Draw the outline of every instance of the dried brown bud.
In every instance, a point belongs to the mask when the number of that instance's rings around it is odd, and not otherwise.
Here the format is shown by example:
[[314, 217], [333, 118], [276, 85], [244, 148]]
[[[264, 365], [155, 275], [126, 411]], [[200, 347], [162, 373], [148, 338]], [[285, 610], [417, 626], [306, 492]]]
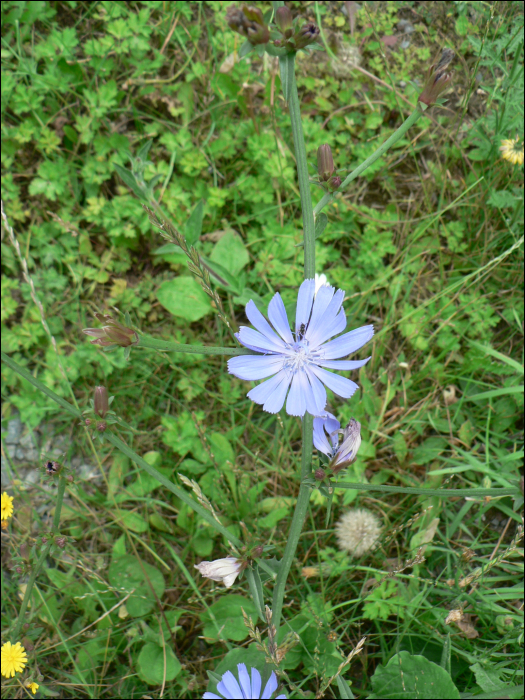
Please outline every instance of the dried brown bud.
[[326, 473], [324, 469], [320, 468], [318, 468], [314, 473], [315, 480], [322, 481], [326, 478]]
[[67, 538], [63, 536], [59, 536], [55, 538], [55, 544], [60, 548], [65, 548], [67, 542]]
[[104, 326], [99, 329], [91, 328], [83, 329], [83, 333], [96, 339], [90, 342], [103, 347], [111, 346], [115, 344], [124, 347], [137, 344], [139, 340], [138, 333], [129, 328], [112, 319], [111, 315], [98, 313], [94, 315]]
[[263, 17], [261, 10], [257, 7], [244, 5], [239, 8], [232, 5], [227, 9], [226, 19], [228, 26], [234, 31], [245, 37], [252, 45], [265, 44], [269, 41], [270, 35], [268, 27], [264, 24]]
[[97, 431], [102, 432], [103, 432], [106, 430], [107, 426], [106, 422], [102, 421], [102, 422], [97, 423], [96, 427]]
[[317, 159], [319, 180], [323, 182], [328, 181], [334, 173], [334, 166], [332, 154], [330, 146], [325, 143], [318, 148], [317, 155]]
[[330, 191], [334, 191], [338, 189], [341, 185], [342, 181], [340, 177], [336, 175], [336, 176], [331, 177], [327, 183], [327, 186]]
[[294, 43], [296, 48], [299, 49], [304, 48], [309, 45], [315, 42], [320, 32], [319, 28], [313, 23], [307, 23], [297, 31], [294, 35]]
[[94, 410], [95, 414], [102, 418], [105, 417], [109, 409], [108, 397], [108, 393], [106, 387], [102, 386], [96, 386], [94, 394]]
[[454, 57], [454, 52], [450, 49], [443, 49], [441, 58], [438, 63], [434, 62], [430, 67], [427, 74], [427, 79], [423, 91], [419, 96], [418, 101], [428, 106], [434, 104], [440, 94], [444, 91], [451, 80], [452, 76], [452, 72], [447, 72], [448, 67]]
[[282, 33], [286, 38], [290, 38], [292, 34], [292, 26], [293, 18], [291, 13], [289, 9], [285, 6], [281, 6], [276, 10], [275, 17], [275, 22], [277, 26]]

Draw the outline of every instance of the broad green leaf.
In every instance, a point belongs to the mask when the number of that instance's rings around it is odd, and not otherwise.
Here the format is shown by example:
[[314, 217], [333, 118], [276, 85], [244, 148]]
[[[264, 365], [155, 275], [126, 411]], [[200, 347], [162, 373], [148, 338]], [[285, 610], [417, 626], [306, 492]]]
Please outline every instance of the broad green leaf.
[[161, 305], [165, 308], [173, 315], [187, 320], [191, 322], [197, 321], [212, 312], [209, 298], [202, 289], [198, 282], [192, 277], [185, 276], [167, 280], [161, 284], [157, 291], [157, 298]]
[[186, 223], [184, 234], [188, 245], [195, 245], [199, 238], [202, 232], [202, 225], [203, 219], [204, 203], [201, 199], [192, 212]]
[[406, 651], [402, 651], [391, 658], [386, 666], [379, 665], [372, 678], [373, 693], [367, 697], [373, 699], [409, 700], [419, 698], [426, 700], [437, 699], [444, 700], [460, 698], [460, 694], [447, 671], [440, 666], [419, 655], [412, 655]]
[[166, 681], [172, 681], [180, 672], [182, 667], [170, 646], [167, 643], [164, 648], [156, 643], [148, 642], [142, 648], [137, 660], [137, 671], [140, 678], [150, 685], [156, 685], [160, 686]]
[[246, 248], [240, 235], [235, 232], [230, 230], [218, 240], [210, 256], [210, 261], [218, 263], [232, 275], [236, 275], [248, 264], [250, 259]]
[[125, 594], [134, 590], [126, 603], [126, 607], [131, 617], [141, 617], [148, 614], [158, 602], [151, 591], [150, 584], [158, 598], [162, 598], [165, 590], [165, 583], [163, 575], [158, 569], [144, 561], [139, 562], [135, 556], [127, 555], [113, 560], [109, 568], [108, 578], [111, 585]]
[[436, 436], [427, 438], [425, 441], [414, 450], [412, 460], [416, 464], [424, 465], [428, 464], [439, 456], [447, 447], [447, 440]]
[[227, 639], [240, 642], [248, 636], [248, 631], [244, 624], [243, 619], [242, 610], [255, 621], [258, 619], [257, 609], [252, 601], [244, 596], [233, 594], [226, 595], [222, 594], [218, 601], [200, 615], [202, 623], [204, 624], [203, 635], [206, 638], [215, 640], [219, 639]]

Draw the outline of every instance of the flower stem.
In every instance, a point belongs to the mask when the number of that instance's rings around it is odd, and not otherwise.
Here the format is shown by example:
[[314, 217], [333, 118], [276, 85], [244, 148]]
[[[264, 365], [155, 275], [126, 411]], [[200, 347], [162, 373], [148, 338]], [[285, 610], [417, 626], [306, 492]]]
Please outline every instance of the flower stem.
[[[40, 556], [37, 561], [33, 566], [24, 595], [17, 620], [13, 632], [13, 644], [20, 640], [19, 639], [22, 625], [25, 620], [25, 615], [29, 602], [34, 584], [42, 566], [48, 555], [54, 541], [49, 541], [42, 549]], [[67, 483], [65, 477], [60, 477], [57, 492], [57, 497], [52, 529], [54, 534], [58, 531], [65, 488]]]
[[305, 279], [313, 279], [315, 275], [315, 225], [312, 207], [306, 150], [300, 112], [300, 107], [295, 76], [295, 54], [290, 54], [280, 59], [280, 62], [288, 62], [288, 69], [294, 73], [289, 98], [289, 110], [293, 136], [300, 194], [302, 211], [304, 244], [304, 273]]
[[[418, 120], [422, 116], [423, 112], [419, 106], [418, 106], [399, 128], [370, 156], [364, 161], [347, 176], [338, 189], [339, 192], [360, 175], [402, 137]], [[333, 194], [326, 193], [314, 208], [313, 212], [315, 216], [333, 199]]]
[[157, 339], [151, 336], [141, 335], [138, 343], [135, 347], [140, 347], [153, 349], [168, 352], [180, 352], [193, 354], [212, 355], [222, 355], [233, 356], [255, 354], [247, 348], [228, 348], [194, 345], [190, 345]]
[[303, 419], [302, 434], [301, 484], [284, 554], [280, 566], [274, 589], [272, 605], [272, 622], [279, 631], [286, 582], [297, 547], [306, 516], [311, 491], [311, 487], [303, 483], [311, 474], [311, 469], [313, 445], [313, 416], [306, 413]]

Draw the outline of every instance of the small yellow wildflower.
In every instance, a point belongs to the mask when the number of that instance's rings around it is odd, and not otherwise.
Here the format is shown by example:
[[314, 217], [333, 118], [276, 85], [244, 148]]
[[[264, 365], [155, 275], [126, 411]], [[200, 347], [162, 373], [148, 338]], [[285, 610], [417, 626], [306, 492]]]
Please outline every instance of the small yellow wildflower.
[[30, 682], [32, 683], [28, 683], [26, 687], [31, 690], [33, 694], [36, 694], [37, 690], [38, 690], [39, 686], [36, 682]]
[[6, 491], [1, 496], [1, 520], [7, 520], [7, 518], [11, 517], [13, 513], [13, 497], [9, 496]]
[[14, 645], [7, 641], [1, 648], [1, 675], [8, 678], [14, 676], [16, 672], [21, 672], [27, 664], [27, 656], [24, 647], [18, 642]]
[[524, 144], [522, 139], [520, 146], [520, 141], [517, 136], [516, 139], [508, 139], [502, 140], [499, 150], [500, 150], [503, 158], [515, 165], [517, 164], [522, 165], [524, 161]]

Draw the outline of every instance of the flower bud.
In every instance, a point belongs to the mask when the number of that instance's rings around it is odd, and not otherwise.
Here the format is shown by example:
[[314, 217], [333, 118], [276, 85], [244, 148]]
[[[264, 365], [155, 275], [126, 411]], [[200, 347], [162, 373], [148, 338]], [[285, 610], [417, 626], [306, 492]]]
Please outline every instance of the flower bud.
[[326, 478], [326, 473], [324, 469], [320, 468], [318, 468], [314, 473], [315, 480], [322, 481]]
[[15, 569], [16, 573], [20, 575], [23, 573], [23, 568], [20, 566], [16, 566]]
[[70, 483], [73, 483], [74, 481], [73, 475], [69, 474], [66, 476], [66, 480]]
[[28, 546], [25, 542], [24, 544], [20, 545], [19, 552], [19, 553], [23, 560], [29, 561], [29, 553], [30, 551]]
[[94, 394], [94, 413], [104, 419], [109, 409], [108, 397], [108, 393], [106, 387], [102, 386], [96, 386]]
[[334, 191], [338, 189], [341, 185], [342, 181], [340, 177], [336, 175], [330, 178], [327, 183], [327, 186], [330, 191]]
[[361, 424], [352, 417], [343, 432], [343, 440], [332, 460], [329, 465], [335, 475], [336, 474], [355, 460], [361, 443], [361, 436], [360, 432]]
[[434, 104], [439, 96], [446, 88], [452, 77], [452, 72], [447, 72], [447, 69], [454, 56], [454, 52], [450, 49], [444, 49], [441, 58], [438, 63], [432, 64], [428, 70], [426, 83], [424, 88], [417, 101], [429, 106]]
[[109, 314], [102, 315], [98, 312], [95, 316], [103, 325], [102, 329], [91, 328], [83, 329], [83, 333], [96, 339], [90, 343], [104, 347], [114, 345], [118, 345], [122, 347], [126, 347], [137, 344], [139, 340], [138, 333], [114, 320]]
[[87, 418], [86, 420], [85, 418], [85, 424], [88, 428], [92, 423], [93, 421], [91, 419]]
[[331, 148], [327, 144], [323, 144], [318, 149], [317, 153], [318, 173], [320, 181], [328, 181], [334, 173], [334, 166]]
[[42, 536], [41, 541], [43, 545], [44, 543], [44, 545], [48, 542], [48, 538], [46, 536]]
[[30, 652], [34, 650], [34, 645], [32, 641], [28, 637], [24, 637], [22, 640], [22, 645], [26, 651], [26, 652]]
[[59, 537], [55, 537], [55, 544], [60, 548], [64, 549], [66, 545], [67, 541], [67, 538], [63, 536], [57, 536]]
[[276, 10], [275, 17], [275, 22], [277, 26], [281, 32], [286, 38], [290, 38], [292, 34], [292, 23], [293, 19], [290, 11], [286, 6], [281, 6]]
[[239, 574], [246, 565], [234, 557], [230, 556], [225, 558], [210, 562], [204, 561], [199, 564], [194, 566], [203, 576], [212, 580], [220, 582], [227, 588], [231, 587]]
[[228, 26], [234, 31], [245, 37], [252, 45], [265, 44], [270, 40], [270, 34], [268, 28], [264, 23], [262, 13], [260, 9], [256, 7], [243, 5], [240, 9], [232, 5], [227, 9], [226, 19]]
[[100, 433], [105, 432], [105, 431], [107, 427], [107, 423], [104, 421], [100, 421], [102, 422], [97, 423], [96, 427], [97, 431], [102, 432]]
[[309, 45], [315, 42], [320, 32], [319, 28], [313, 23], [307, 23], [297, 31], [294, 35], [294, 41], [296, 49], [304, 48]]
[[26, 622], [26, 623], [23, 624], [22, 629], [26, 631], [30, 628], [30, 624]]
[[252, 551], [252, 557], [254, 558], [258, 558], [263, 554], [264, 550], [264, 549], [263, 545], [257, 545]]

